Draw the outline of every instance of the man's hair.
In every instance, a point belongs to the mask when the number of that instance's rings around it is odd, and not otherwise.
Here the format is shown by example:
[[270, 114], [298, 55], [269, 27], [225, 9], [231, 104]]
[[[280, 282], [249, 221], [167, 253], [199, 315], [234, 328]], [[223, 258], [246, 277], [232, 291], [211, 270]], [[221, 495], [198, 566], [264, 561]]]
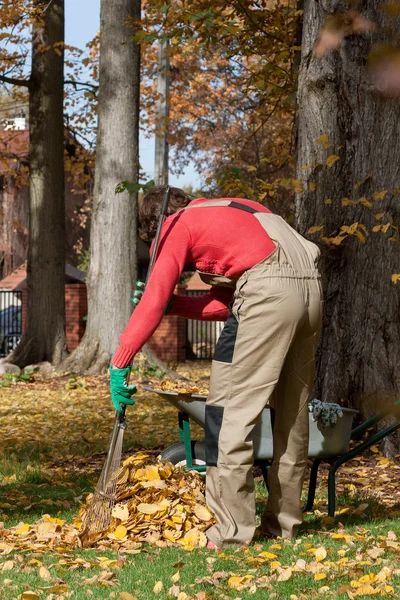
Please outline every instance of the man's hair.
[[[138, 209], [139, 234], [140, 238], [146, 241], [150, 241], [154, 239], [156, 232], [163, 200], [165, 194], [166, 186], [159, 186], [150, 191], [139, 200]], [[183, 190], [170, 186], [170, 195], [167, 209], [166, 216], [170, 216], [179, 210], [187, 206], [191, 199]]]

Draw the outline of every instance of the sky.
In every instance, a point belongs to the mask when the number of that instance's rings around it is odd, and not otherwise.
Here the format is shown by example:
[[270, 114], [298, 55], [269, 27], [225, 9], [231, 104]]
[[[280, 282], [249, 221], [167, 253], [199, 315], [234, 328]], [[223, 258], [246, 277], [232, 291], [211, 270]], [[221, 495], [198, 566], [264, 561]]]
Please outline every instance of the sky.
[[[100, 20], [100, 0], [65, 0], [65, 28], [66, 43], [80, 48], [84, 48], [85, 44], [94, 37], [99, 28]], [[150, 180], [153, 176], [154, 170], [154, 140], [140, 136], [140, 163], [142, 168], [146, 173]], [[195, 187], [200, 187], [200, 179], [194, 168], [193, 163], [186, 167], [184, 174], [178, 177], [170, 173], [169, 182], [172, 186], [181, 187], [188, 185], [192, 185]]]

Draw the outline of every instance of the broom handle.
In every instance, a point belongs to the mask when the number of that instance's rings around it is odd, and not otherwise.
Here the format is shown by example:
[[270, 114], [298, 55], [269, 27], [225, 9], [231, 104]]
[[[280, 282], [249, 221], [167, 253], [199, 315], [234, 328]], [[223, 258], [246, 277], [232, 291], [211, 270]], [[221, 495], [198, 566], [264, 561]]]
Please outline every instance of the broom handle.
[[[165, 192], [162, 204], [152, 251], [146, 276], [145, 283], [145, 288], [148, 282], [156, 259], [161, 231], [168, 205], [170, 194], [170, 187], [166, 186]], [[126, 405], [121, 405], [122, 411], [121, 413], [116, 411], [114, 423], [104, 471], [103, 486], [107, 478], [119, 432], [119, 428], [125, 428], [125, 417]]]

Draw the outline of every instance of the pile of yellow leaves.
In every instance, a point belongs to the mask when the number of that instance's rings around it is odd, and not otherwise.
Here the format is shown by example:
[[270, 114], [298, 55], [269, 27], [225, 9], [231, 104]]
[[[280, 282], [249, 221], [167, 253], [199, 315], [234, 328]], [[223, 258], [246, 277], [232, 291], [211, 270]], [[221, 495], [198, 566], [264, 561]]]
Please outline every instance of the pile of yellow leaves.
[[[214, 523], [214, 517], [205, 504], [203, 478], [197, 473], [178, 468], [164, 460], [156, 460], [148, 454], [139, 452], [125, 460], [118, 473], [117, 494], [117, 502], [112, 512], [111, 526], [90, 539], [91, 545], [114, 548], [123, 551], [131, 552], [140, 547], [142, 542], [152, 543], [162, 547], [178, 544], [187, 550], [206, 546], [207, 541], [204, 531]], [[0, 523], [0, 554], [7, 554], [16, 548], [30, 550], [38, 552], [82, 545], [82, 521], [91, 499], [91, 494], [71, 525], [62, 520], [45, 515], [33, 524], [21, 523], [7, 530]]]
[[[213, 522], [213, 516], [205, 505], [204, 482], [198, 473], [176, 468], [171, 462], [158, 460], [154, 465], [154, 459], [145, 453], [139, 452], [124, 461], [117, 475], [116, 504], [113, 509], [111, 525], [108, 530], [96, 536], [95, 542], [107, 540], [116, 541], [123, 545], [126, 542], [140, 542], [155, 543], [162, 547], [178, 543], [189, 550], [195, 547], [204, 547], [207, 542], [204, 532]], [[91, 500], [91, 494], [87, 499], [87, 506], [82, 507], [75, 524], [79, 529]]]
[[206, 388], [197, 386], [195, 383], [183, 381], [177, 381], [163, 380], [160, 385], [160, 390], [170, 392], [175, 392], [182, 395], [203, 395], [207, 396], [210, 391]]

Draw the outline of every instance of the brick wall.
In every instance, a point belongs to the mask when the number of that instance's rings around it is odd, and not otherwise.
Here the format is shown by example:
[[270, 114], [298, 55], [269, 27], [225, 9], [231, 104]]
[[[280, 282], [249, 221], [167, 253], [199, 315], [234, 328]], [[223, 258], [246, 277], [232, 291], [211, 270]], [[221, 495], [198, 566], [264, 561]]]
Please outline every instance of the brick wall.
[[65, 284], [65, 291], [66, 315], [66, 342], [69, 353], [77, 347], [85, 331], [86, 323], [83, 319], [87, 314], [87, 292], [85, 284]]
[[[166, 315], [153, 335], [148, 341], [148, 345], [153, 352], [162, 360], [166, 362], [179, 363], [185, 361], [186, 355], [186, 319], [173, 315], [170, 316]], [[178, 285], [174, 293], [182, 295], [185, 293], [186, 285]]]
[[[87, 314], [87, 293], [85, 284], [65, 284], [65, 291], [66, 315], [66, 342], [69, 353], [76, 348], [85, 331], [86, 323], [83, 319]], [[22, 288], [22, 332], [24, 332], [26, 327], [27, 295], [27, 287]]]

